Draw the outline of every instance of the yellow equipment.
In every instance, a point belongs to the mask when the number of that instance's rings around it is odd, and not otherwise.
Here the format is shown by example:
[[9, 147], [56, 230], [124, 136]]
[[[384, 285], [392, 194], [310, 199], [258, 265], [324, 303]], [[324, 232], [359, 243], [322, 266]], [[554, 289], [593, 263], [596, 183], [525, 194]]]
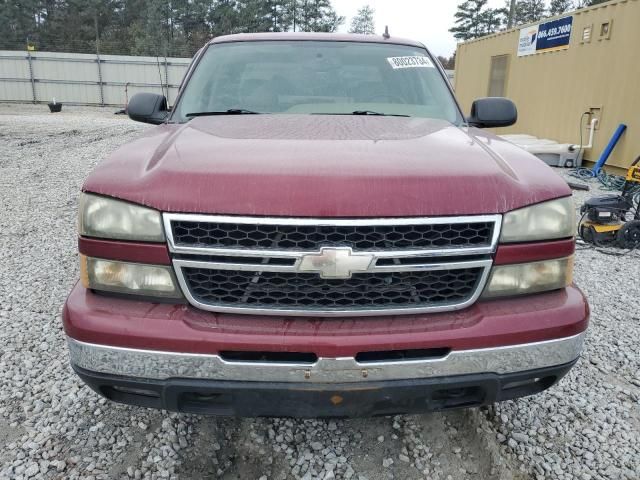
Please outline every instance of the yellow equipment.
[[640, 247], [640, 210], [639, 206], [640, 198], [640, 157], [638, 157], [630, 167], [625, 178], [625, 182], [620, 195], [605, 195], [593, 197], [587, 200], [580, 209], [582, 216], [579, 226], [578, 233], [584, 241], [600, 246], [614, 246], [630, 249]]

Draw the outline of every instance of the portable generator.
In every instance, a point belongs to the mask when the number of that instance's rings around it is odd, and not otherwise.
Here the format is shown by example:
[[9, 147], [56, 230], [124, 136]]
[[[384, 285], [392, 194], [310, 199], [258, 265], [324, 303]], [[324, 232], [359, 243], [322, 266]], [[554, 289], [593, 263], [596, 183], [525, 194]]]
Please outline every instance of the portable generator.
[[580, 210], [582, 216], [579, 224], [578, 233], [584, 241], [599, 246], [610, 246], [631, 249], [640, 247], [640, 209], [638, 203], [638, 197], [640, 197], [640, 156], [632, 164], [627, 173], [621, 195], [612, 194], [593, 197], [585, 201]]

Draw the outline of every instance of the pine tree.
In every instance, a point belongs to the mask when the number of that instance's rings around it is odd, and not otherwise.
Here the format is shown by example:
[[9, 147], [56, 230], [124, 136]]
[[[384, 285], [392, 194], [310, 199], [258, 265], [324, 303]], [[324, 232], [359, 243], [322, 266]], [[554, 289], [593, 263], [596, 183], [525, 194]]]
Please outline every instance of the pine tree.
[[[100, 52], [107, 54], [127, 54], [131, 52], [138, 36], [141, 35], [144, 29], [144, 21], [143, 17], [146, 11], [147, 0], [123, 0], [118, 2], [116, 10], [111, 18], [103, 16], [99, 18]], [[65, 15], [57, 11], [56, 15]], [[53, 29], [50, 24], [48, 30]], [[80, 35], [76, 33], [77, 37], [80, 38]]]
[[206, 22], [210, 1], [205, 0], [172, 0], [172, 6], [174, 10], [174, 35], [172, 38], [172, 50], [187, 49], [196, 45], [202, 45], [207, 39], [209, 35], [209, 26]]
[[551, 16], [560, 15], [565, 13], [573, 9], [574, 5], [573, 4], [573, 0], [551, 0], [549, 8], [549, 15]]
[[340, 25], [345, 21], [344, 17], [338, 16], [333, 8], [330, 0], [293, 0], [289, 7], [293, 12], [293, 20], [297, 31], [308, 32], [335, 32]]
[[280, 32], [289, 30], [289, 25], [286, 23], [287, 19], [286, 12], [289, 6], [287, 0], [266, 0], [268, 11], [268, 16], [270, 23], [270, 27], [269, 31], [276, 32]]
[[375, 34], [375, 23], [374, 18], [375, 10], [368, 5], [366, 5], [358, 10], [357, 14], [353, 17], [349, 31], [349, 33], [362, 34]]
[[238, 3], [236, 0], [213, 0], [213, 2], [207, 16], [207, 20], [210, 26], [210, 33], [213, 37], [227, 34], [238, 33], [242, 31], [240, 27], [240, 17]]
[[499, 30], [503, 27], [505, 21], [506, 13], [505, 9], [499, 9], [485, 8], [487, 4], [487, 0], [466, 0], [458, 6], [458, 10], [454, 16], [456, 25], [449, 30], [453, 34], [456, 39], [464, 41], [493, 33]]
[[[67, 0], [63, 2], [51, 2], [36, 14], [37, 31], [36, 36], [38, 50], [55, 50], [57, 45], [61, 45], [74, 52], [89, 53], [96, 53], [96, 37], [102, 37], [113, 23], [120, 2], [109, 0], [102, 1], [94, 0]], [[103, 48], [100, 44], [100, 51], [108, 54], [108, 48]]]
[[487, 0], [466, 0], [458, 6], [458, 9], [454, 16], [456, 25], [449, 30], [453, 34], [456, 39], [463, 41], [478, 37], [483, 35], [482, 18], [482, 11], [487, 4]]
[[505, 26], [508, 13], [505, 9], [497, 9], [491, 8], [481, 12], [480, 17], [482, 35], [489, 35], [500, 30]]
[[259, 0], [246, 0], [237, 2], [238, 6], [238, 11], [240, 31], [244, 33], [265, 32], [271, 31], [273, 27], [273, 21], [270, 2]]
[[524, 24], [537, 22], [545, 16], [546, 11], [545, 0], [517, 0], [516, 9], [514, 21], [514, 25]]
[[146, 55], [161, 56], [168, 53], [169, 47], [170, 27], [169, 8], [169, 0], [164, 0], [160, 1], [147, 2], [140, 19], [134, 28], [138, 27], [139, 31], [134, 37], [134, 42], [131, 48], [131, 52], [135, 55]]
[[19, 0], [0, 0], [0, 48], [25, 49], [27, 40], [39, 50], [95, 53], [99, 44], [100, 53], [127, 54], [161, 56], [168, 55], [191, 56], [211, 37], [225, 34], [245, 32], [290, 31], [296, 21], [296, 30], [311, 31], [335, 31], [344, 20], [335, 11], [330, 0]]
[[27, 36], [29, 39], [30, 43], [39, 48], [38, 42], [41, 29], [41, 22], [38, 21], [44, 13], [46, 19], [46, 11], [42, 12], [40, 8], [40, 2], [35, 0], [28, 0], [24, 2], [6, 1], [0, 2], [0, 39], [9, 46], [22, 49], [26, 49]]

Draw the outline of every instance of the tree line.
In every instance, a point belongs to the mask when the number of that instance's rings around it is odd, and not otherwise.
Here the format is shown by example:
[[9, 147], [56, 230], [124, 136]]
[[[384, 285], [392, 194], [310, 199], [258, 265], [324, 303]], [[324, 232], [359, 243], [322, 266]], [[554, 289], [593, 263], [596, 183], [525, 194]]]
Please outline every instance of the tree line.
[[191, 56], [209, 39], [216, 36], [235, 33], [294, 31], [313, 32], [333, 32], [346, 20], [337, 14], [330, 0], [20, 0], [0, 0], [0, 49], [29, 49], [39, 50], [132, 55], [171, 56]]
[[488, 0], [466, 0], [459, 4], [454, 17], [454, 25], [450, 30], [456, 39], [464, 41], [488, 35], [505, 29], [524, 24], [537, 22], [547, 17], [563, 14], [573, 10], [602, 3], [609, 0], [551, 0], [548, 6], [545, 0], [505, 0], [504, 8], [491, 8], [487, 6]]

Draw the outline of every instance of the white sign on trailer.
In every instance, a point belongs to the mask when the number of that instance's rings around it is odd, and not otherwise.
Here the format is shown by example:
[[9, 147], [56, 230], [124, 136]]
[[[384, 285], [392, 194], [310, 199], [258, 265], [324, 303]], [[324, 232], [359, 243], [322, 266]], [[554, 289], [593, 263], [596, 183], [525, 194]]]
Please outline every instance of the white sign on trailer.
[[534, 54], [536, 53], [536, 44], [538, 33], [538, 25], [528, 27], [520, 30], [520, 34], [518, 48], [518, 56], [522, 56]]

